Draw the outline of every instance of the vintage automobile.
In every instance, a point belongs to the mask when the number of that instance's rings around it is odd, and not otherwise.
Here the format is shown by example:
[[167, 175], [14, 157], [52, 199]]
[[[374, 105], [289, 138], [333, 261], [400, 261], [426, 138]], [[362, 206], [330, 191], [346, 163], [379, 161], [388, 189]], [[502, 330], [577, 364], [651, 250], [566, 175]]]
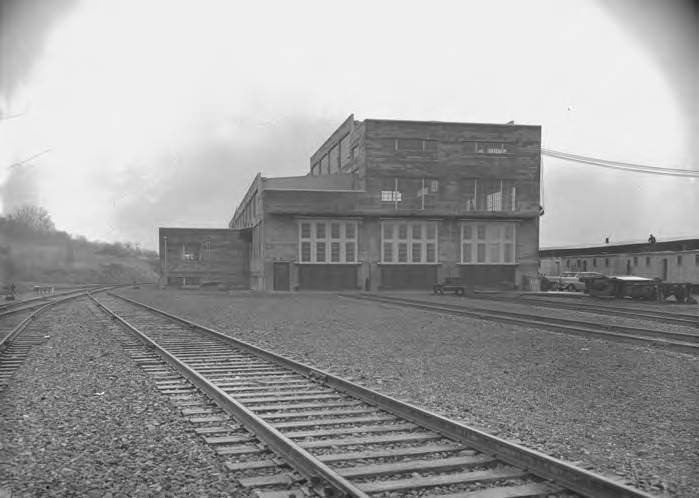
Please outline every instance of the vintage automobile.
[[443, 294], [446, 292], [453, 292], [457, 295], [464, 295], [466, 290], [466, 285], [463, 279], [456, 277], [447, 277], [445, 281], [436, 283], [433, 286], [433, 292], [436, 294]]
[[588, 282], [605, 277], [601, 274], [596, 272], [563, 272], [558, 276], [544, 276], [548, 284], [546, 287], [551, 290], [564, 290], [572, 292], [579, 291], [585, 291], [590, 288]]

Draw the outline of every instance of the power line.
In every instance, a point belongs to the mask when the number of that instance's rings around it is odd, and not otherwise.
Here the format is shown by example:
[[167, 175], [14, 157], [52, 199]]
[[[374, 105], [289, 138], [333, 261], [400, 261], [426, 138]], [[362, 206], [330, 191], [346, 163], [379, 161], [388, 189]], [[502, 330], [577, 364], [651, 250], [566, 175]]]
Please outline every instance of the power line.
[[9, 165], [8, 168], [14, 168], [22, 165], [30, 161], [51, 151], [53, 149], [47, 149], [43, 151], [18, 162]]
[[542, 155], [590, 165], [600, 167], [625, 171], [650, 174], [694, 178], [699, 178], [699, 171], [683, 169], [658, 167], [624, 162], [613, 161], [556, 151], [549, 149], [542, 149]]

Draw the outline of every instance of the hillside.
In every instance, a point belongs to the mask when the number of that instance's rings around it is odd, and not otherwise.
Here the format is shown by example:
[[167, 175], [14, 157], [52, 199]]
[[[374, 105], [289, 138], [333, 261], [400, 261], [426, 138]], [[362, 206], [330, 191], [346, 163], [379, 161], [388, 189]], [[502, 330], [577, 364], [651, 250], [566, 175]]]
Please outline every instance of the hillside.
[[0, 286], [13, 282], [52, 283], [129, 283], [135, 281], [157, 281], [158, 258], [155, 252], [142, 250], [129, 244], [92, 242], [82, 237], [74, 237], [65, 232], [52, 230], [36, 230], [4, 218], [0, 218]]

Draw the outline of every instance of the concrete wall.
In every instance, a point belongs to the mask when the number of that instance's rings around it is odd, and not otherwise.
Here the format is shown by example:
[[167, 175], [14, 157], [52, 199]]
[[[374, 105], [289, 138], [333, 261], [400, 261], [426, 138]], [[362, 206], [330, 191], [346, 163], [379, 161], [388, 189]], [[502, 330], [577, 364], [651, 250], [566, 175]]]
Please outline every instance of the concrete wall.
[[[201, 284], [209, 282], [220, 282], [222, 286], [229, 288], [248, 288], [249, 284], [248, 253], [249, 243], [241, 238], [239, 230], [221, 229], [159, 228], [161, 271], [164, 285], [166, 278], [172, 279], [185, 278], [199, 279]], [[198, 259], [186, 259], [183, 255], [183, 244], [197, 249]]]

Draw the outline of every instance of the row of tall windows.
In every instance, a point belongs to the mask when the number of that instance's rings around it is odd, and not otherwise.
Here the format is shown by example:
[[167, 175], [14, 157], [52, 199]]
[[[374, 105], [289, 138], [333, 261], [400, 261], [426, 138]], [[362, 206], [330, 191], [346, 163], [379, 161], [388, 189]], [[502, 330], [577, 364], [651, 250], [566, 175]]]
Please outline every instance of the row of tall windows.
[[405, 222], [383, 221], [382, 226], [382, 252], [381, 263], [422, 264], [436, 263], [438, 246], [437, 235], [437, 222]]
[[[438, 221], [408, 221], [386, 220], [381, 222], [381, 264], [435, 264], [439, 262], [438, 229]], [[299, 222], [299, 262], [304, 263], [328, 264], [337, 263], [356, 263], [358, 246], [357, 221], [332, 221], [310, 220]], [[459, 224], [460, 248], [460, 264], [516, 264], [516, 224], [512, 222], [486, 222], [466, 221]]]
[[304, 221], [299, 224], [299, 261], [303, 263], [355, 263], [357, 256], [357, 223], [353, 221]]
[[422, 209], [432, 207], [437, 200], [441, 199], [461, 204], [466, 211], [515, 211], [519, 209], [518, 200], [518, 181], [513, 179], [462, 179], [458, 181], [458, 190], [444, 189], [436, 178], [420, 178], [386, 177], [381, 180], [380, 193], [380, 201], [388, 203], [394, 203], [397, 209]]
[[463, 222], [461, 226], [461, 262], [465, 264], [515, 264], [515, 223], [507, 223]]

